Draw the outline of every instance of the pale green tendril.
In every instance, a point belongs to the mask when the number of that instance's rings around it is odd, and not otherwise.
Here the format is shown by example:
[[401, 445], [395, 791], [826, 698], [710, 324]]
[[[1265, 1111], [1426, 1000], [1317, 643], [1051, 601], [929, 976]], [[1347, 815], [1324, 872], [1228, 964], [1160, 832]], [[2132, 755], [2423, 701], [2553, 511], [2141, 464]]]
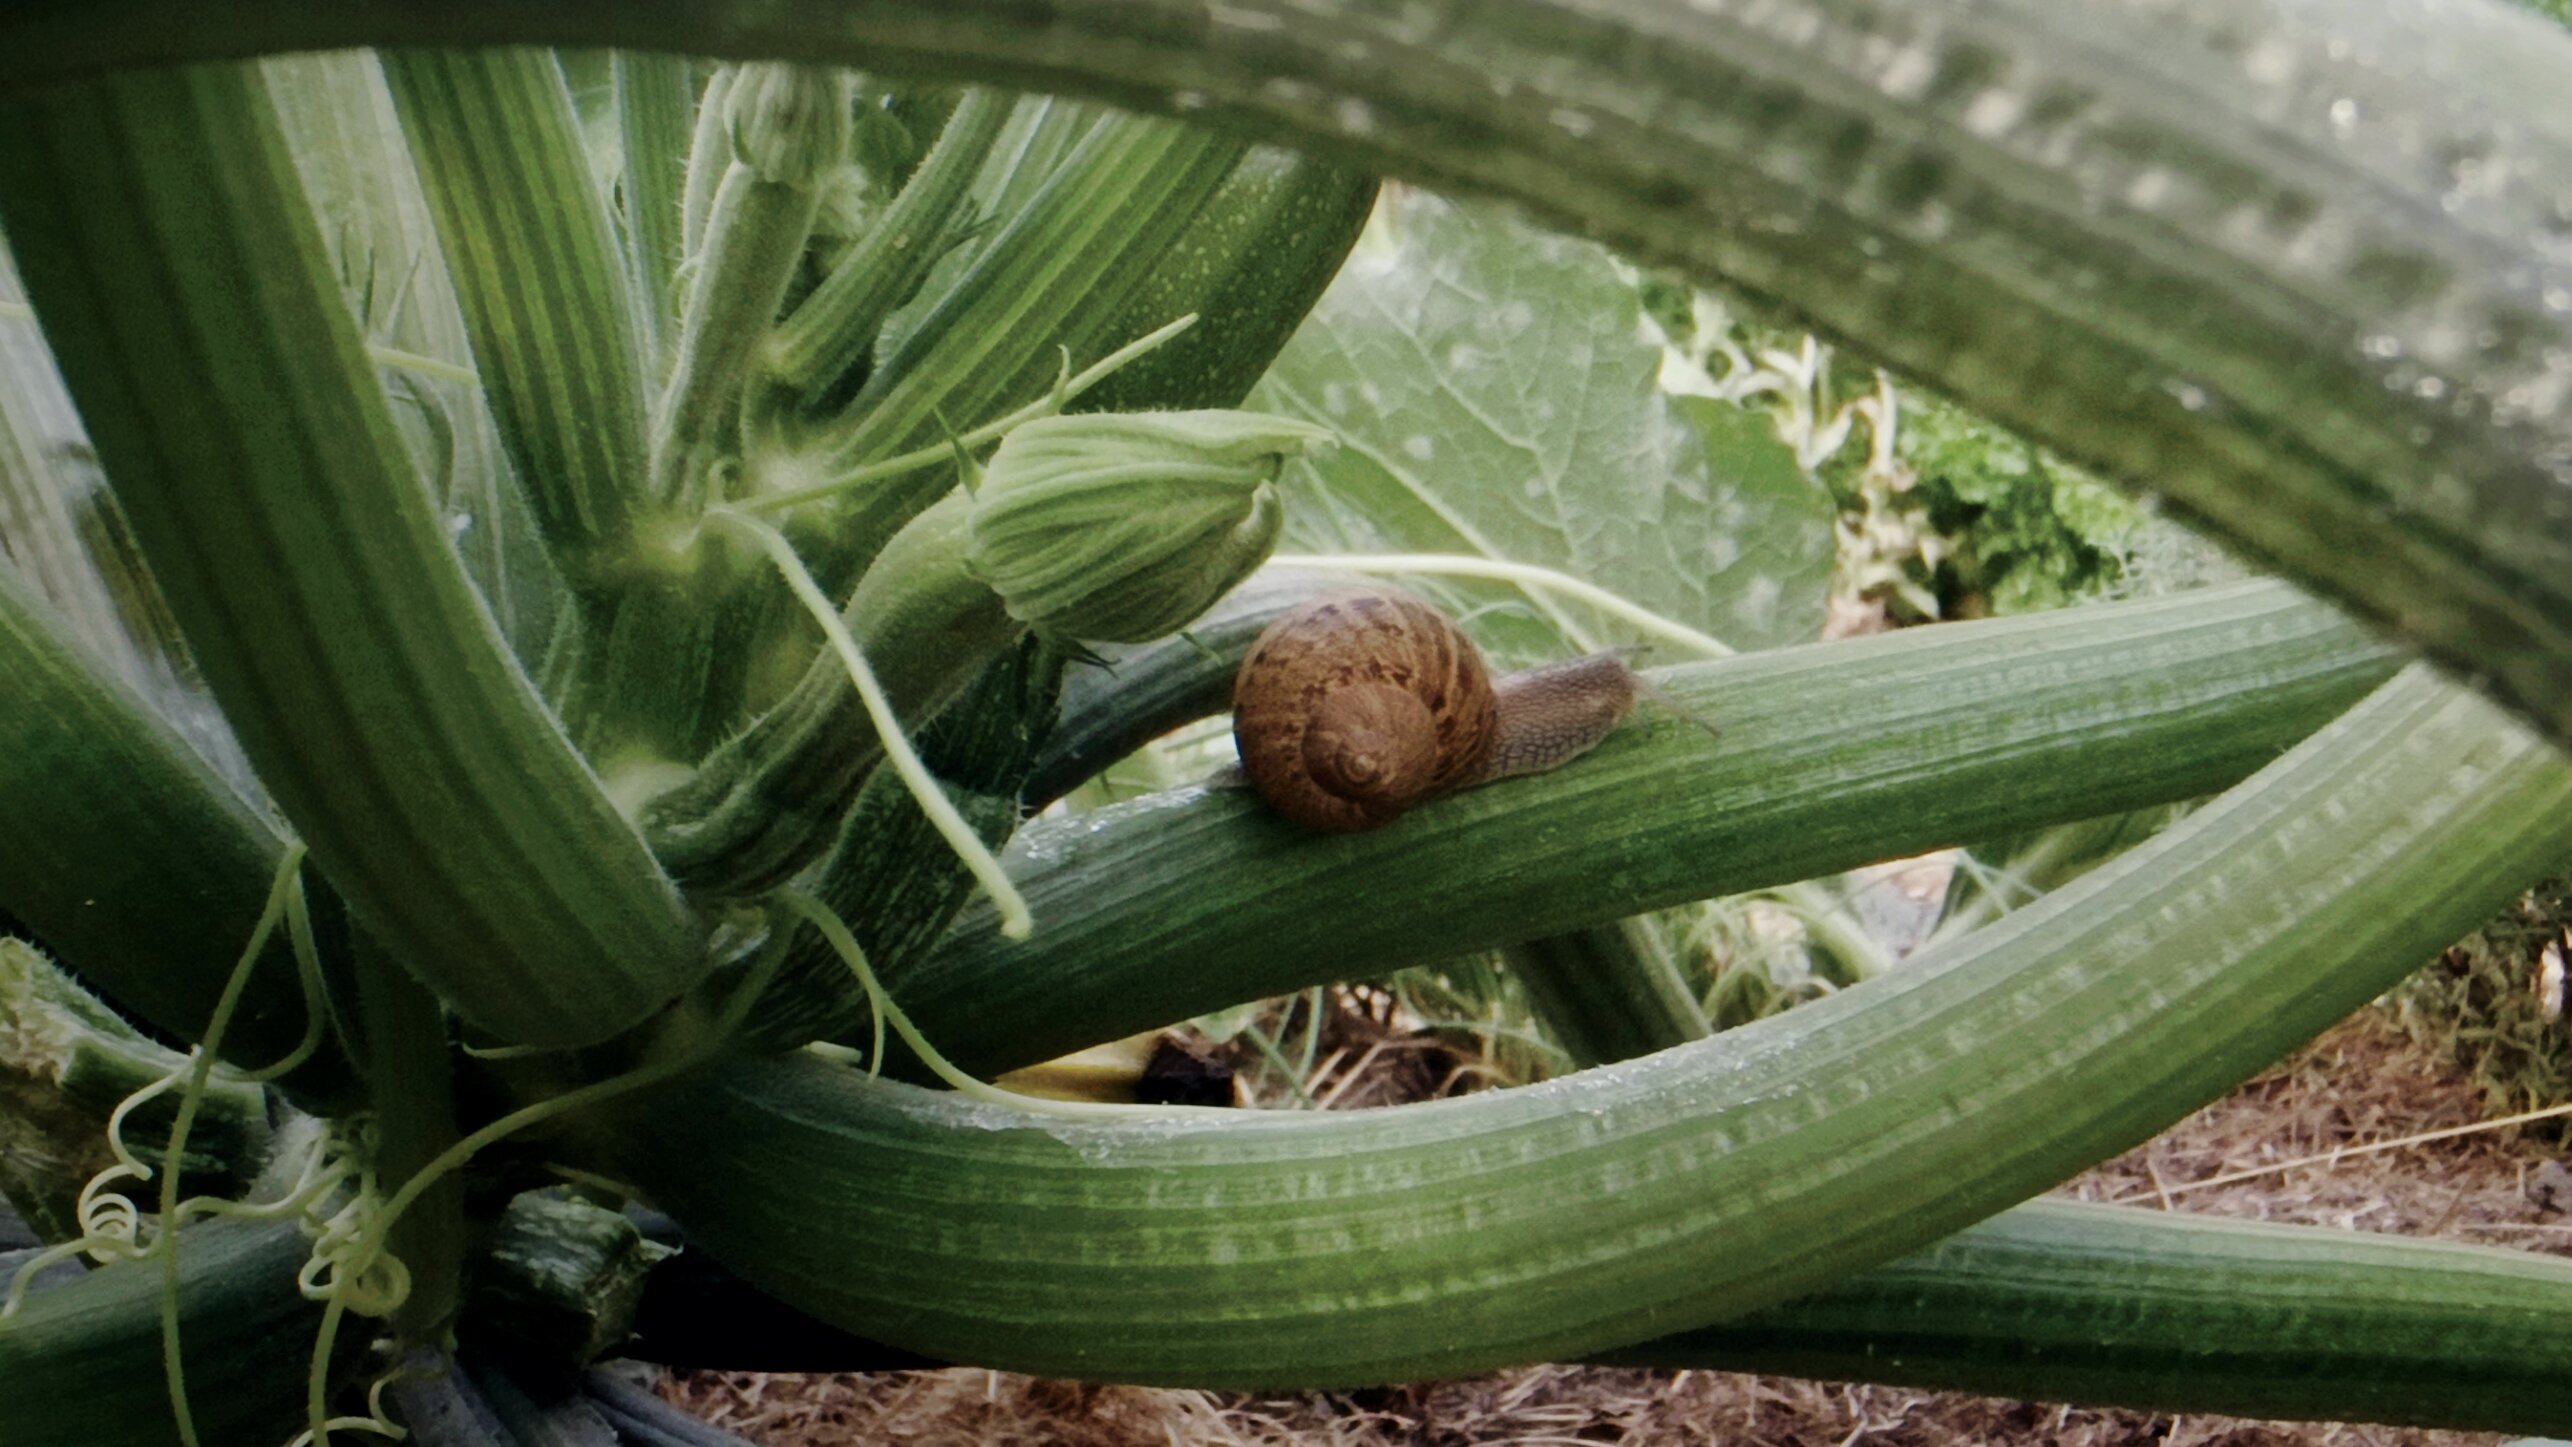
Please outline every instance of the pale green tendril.
[[[37, 1270], [85, 1253], [97, 1261], [157, 1259], [161, 1266], [160, 1323], [166, 1384], [177, 1434], [184, 1447], [198, 1447], [199, 1439], [187, 1393], [180, 1336], [178, 1229], [189, 1214], [217, 1214], [220, 1204], [211, 1197], [189, 1202], [179, 1195], [185, 1147], [210, 1082], [220, 1046], [256, 966], [280, 923], [292, 916], [289, 932], [308, 1011], [303, 1040], [283, 1059], [267, 1068], [240, 1073], [245, 1081], [260, 1083], [278, 1078], [309, 1059], [321, 1042], [322, 1006], [319, 967], [300, 881], [304, 845], [295, 841], [283, 850], [263, 910], [209, 1017], [202, 1038], [176, 1069], [125, 1097], [110, 1113], [105, 1137], [116, 1162], [91, 1177], [75, 1202], [81, 1236], [38, 1255], [12, 1277], [5, 1300], [0, 1300], [0, 1321], [16, 1314]], [[156, 1174], [123, 1140], [124, 1125], [134, 1110], [174, 1088], [181, 1088], [179, 1107], [161, 1156], [158, 1221], [146, 1243], [140, 1210], [125, 1196], [108, 1194], [106, 1188], [124, 1181], [147, 1182]]]
[[761, 547], [825, 634], [847, 670], [880, 737], [888, 761], [934, 827], [993, 901], [1000, 915], [1003, 936], [1024, 940], [1033, 930], [1032, 916], [1024, 899], [1007, 878], [995, 856], [961, 816], [912, 747], [878, 680], [838, 613], [810, 575], [788, 539], [772, 525], [737, 507], [715, 506], [706, 515], [738, 529]]
[[955, 449], [979, 447], [991, 443], [1022, 423], [1061, 413], [1070, 402], [1127, 365], [1163, 345], [1195, 324], [1198, 315], [1191, 312], [1116, 350], [1076, 376], [1072, 374], [1067, 350], [1056, 382], [1048, 396], [960, 436], [862, 467], [824, 482], [744, 500], [733, 506], [754, 513], [781, 512], [887, 478], [929, 467], [952, 458]]
[[[409, 1434], [405, 1428], [391, 1419], [384, 1406], [383, 1395], [390, 1387], [414, 1373], [398, 1368], [375, 1379], [368, 1388], [367, 1415], [360, 1417], [341, 1417], [328, 1419], [320, 1425], [326, 1431], [370, 1431], [392, 1441], [406, 1440]], [[306, 1447], [317, 1440], [314, 1428], [308, 1427], [288, 1441], [287, 1447]]]
[[1070, 1101], [1026, 1095], [978, 1079], [960, 1069], [937, 1051], [884, 991], [853, 934], [830, 907], [806, 893], [788, 887], [775, 896], [778, 903], [810, 923], [841, 958], [866, 993], [875, 1018], [874, 1048], [869, 1057], [869, 1078], [879, 1073], [883, 1054], [883, 1031], [887, 1025], [937, 1078], [962, 1095], [983, 1102], [1041, 1115], [1096, 1119], [1165, 1118], [1193, 1112], [1187, 1107], [1129, 1105], [1088, 1101]]

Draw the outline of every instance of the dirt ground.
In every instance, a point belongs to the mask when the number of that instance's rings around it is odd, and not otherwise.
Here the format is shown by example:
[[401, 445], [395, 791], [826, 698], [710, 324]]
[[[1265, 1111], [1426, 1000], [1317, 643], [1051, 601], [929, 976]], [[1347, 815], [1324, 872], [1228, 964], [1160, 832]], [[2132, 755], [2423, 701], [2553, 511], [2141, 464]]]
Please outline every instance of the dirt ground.
[[[2277, 1447], [2314, 1443], [2460, 1447], [2501, 1442], [2499, 1436], [2086, 1409], [1910, 1390], [1716, 1373], [1539, 1366], [1455, 1383], [1269, 1399], [1200, 1392], [1076, 1386], [977, 1370], [830, 1376], [696, 1373], [670, 1380], [665, 1394], [764, 1447], [880, 1444], [1105, 1447], [1152, 1443], [1215, 1443], [1257, 1447], [1389, 1447], [1393, 1444], [1765, 1444], [1769, 1447], [1907, 1447], [1911, 1444], [2185, 1444], [2189, 1447]], [[2398, 1149], [2352, 1152], [2353, 1148], [2476, 1123], [2480, 1099], [2461, 1071], [2410, 1040], [2382, 1009], [2370, 1008], [2159, 1138], [2065, 1185], [2066, 1195], [2572, 1254], [2572, 1218], [2544, 1205], [2561, 1137], [2553, 1124], [2480, 1131]]]

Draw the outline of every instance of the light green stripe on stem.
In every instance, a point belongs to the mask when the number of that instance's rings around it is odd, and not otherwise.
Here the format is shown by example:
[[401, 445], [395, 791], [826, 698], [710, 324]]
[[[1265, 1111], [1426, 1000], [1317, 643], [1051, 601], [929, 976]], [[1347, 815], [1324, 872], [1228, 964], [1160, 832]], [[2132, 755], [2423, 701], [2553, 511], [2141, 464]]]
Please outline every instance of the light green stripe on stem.
[[644, 420], [637, 307], [602, 192], [591, 172], [568, 87], [550, 52], [514, 50], [391, 51], [381, 57], [467, 322], [483, 391], [543, 534], [566, 579], [594, 605], [606, 552], [623, 543], [643, 499]]
[[212, 66], [66, 87], [0, 110], [0, 206], [34, 300], [132, 525], [215, 694], [268, 788], [351, 908], [463, 1017], [511, 1042], [594, 1042], [637, 1022], [694, 980], [700, 966], [695, 922], [526, 682], [466, 579], [398, 437], [254, 71]]
[[727, 1267], [829, 1323], [942, 1358], [1049, 1375], [1284, 1390], [1436, 1377], [1605, 1350], [1779, 1302], [1927, 1244], [2149, 1136], [2375, 995], [2572, 852], [2572, 764], [2487, 705], [2415, 668], [2254, 776], [2113, 865], [1973, 937], [1814, 1004], [1690, 1045], [1518, 1090], [1347, 1115], [1158, 1110], [1116, 1124], [1046, 1120], [864, 1076], [809, 1055], [735, 1063], [698, 1078], [685, 1099], [636, 1103], [602, 1124], [618, 1166]]
[[1010, 854], [1014, 874], [1048, 931], [1025, 946], [997, 940], [979, 909], [967, 910], [944, 948], [885, 982], [926, 1033], [965, 1068], [986, 1075], [1242, 1001], [1623, 917], [1644, 910], [1799, 880], [1940, 846], [2212, 792], [2233, 783], [2333, 716], [2391, 670], [2390, 654], [2333, 611], [2279, 584], [2239, 584], [2166, 599], [1888, 634], [1652, 672], [1687, 717], [1651, 704], [1589, 755], [1550, 773], [1502, 782], [1427, 805], [1381, 830], [1330, 839], [1270, 816], [1247, 789], [1180, 790], [1022, 831]]
[[[659, 357], [659, 340], [675, 319], [678, 303], [675, 275], [683, 259], [683, 193], [697, 100], [690, 59], [621, 51], [612, 58], [615, 92], [624, 163], [619, 186], [626, 253], [637, 299], [645, 357]], [[657, 375], [657, 368], [646, 368], [646, 379]]]

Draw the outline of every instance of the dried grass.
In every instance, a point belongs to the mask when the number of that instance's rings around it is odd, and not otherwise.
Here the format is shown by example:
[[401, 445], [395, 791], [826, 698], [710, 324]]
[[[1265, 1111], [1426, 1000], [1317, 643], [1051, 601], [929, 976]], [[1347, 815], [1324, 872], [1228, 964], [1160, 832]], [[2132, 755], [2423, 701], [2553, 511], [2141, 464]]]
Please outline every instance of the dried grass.
[[[1448, 1383], [1285, 1397], [1077, 1385], [976, 1370], [829, 1376], [694, 1373], [671, 1378], [664, 1394], [764, 1447], [843, 1447], [860, 1442], [942, 1447], [1124, 1447], [1128, 1444], [1230, 1443], [1232, 1447], [1463, 1447], [1467, 1444], [1741, 1444], [1745, 1447], [1917, 1447], [1953, 1443], [2219, 1447], [2481, 1447], [2501, 1439], [2480, 1434], [2095, 1410], [1963, 1395], [1719, 1373], [1543, 1366]], [[2463, 1073], [2371, 1009], [2151, 1142], [2068, 1183], [2066, 1195], [2572, 1253], [2572, 1228], [2530, 1202], [2525, 1181], [2549, 1153], [2538, 1138], [2507, 1130], [2295, 1168], [2210, 1190], [2188, 1191], [2188, 1182], [2477, 1120], [2480, 1094]], [[1387, 1047], [1378, 1059], [1421, 1053]]]

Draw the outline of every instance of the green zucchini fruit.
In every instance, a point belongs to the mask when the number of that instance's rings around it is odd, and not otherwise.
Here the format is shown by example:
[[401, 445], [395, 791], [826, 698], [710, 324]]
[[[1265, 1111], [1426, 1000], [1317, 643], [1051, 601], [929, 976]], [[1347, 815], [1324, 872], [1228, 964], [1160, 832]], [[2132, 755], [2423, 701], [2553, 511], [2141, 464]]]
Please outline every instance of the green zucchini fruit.
[[[753, 1284], [832, 1324], [929, 1355], [1051, 1375], [1260, 1388], [1321, 1387], [1424, 1378], [1608, 1350], [1785, 1301], [1932, 1242], [2152, 1134], [2372, 996], [2572, 852], [2572, 763], [2473, 698], [2414, 668], [2259, 773], [2125, 858], [1986, 930], [1811, 1006], [1651, 1056], [1516, 1090], [1349, 1115], [1160, 1111], [1106, 1121], [1042, 1115], [879, 1080], [809, 1055], [727, 1063], [690, 1080], [684, 1100], [627, 1097], [594, 1119], [605, 1165], [642, 1189], [714, 1256]], [[1201, 891], [1227, 883], [1202, 857], [1186, 864]]]
[[[1680, 708], [1718, 731], [1651, 707], [1575, 764], [1445, 799], [1372, 832], [1323, 841], [1269, 814], [1246, 789], [1182, 789], [1022, 831], [1008, 864], [1043, 926], [1028, 942], [1002, 939], [984, 907], [970, 904], [939, 951], [886, 981], [931, 1040], [969, 1070], [990, 1075], [1246, 1000], [1526, 939], [1653, 908], [1812, 877], [1961, 840], [2214, 792], [2237, 781], [2349, 705], [2392, 670], [2391, 654], [2336, 612], [2282, 585], [2252, 582], [2166, 598], [1784, 649], [1654, 672]], [[1401, 909], [1349, 907], [1382, 878], [1402, 881]]]
[[1785, 1304], [1605, 1354], [1613, 1363], [1779, 1373], [2167, 1411], [2526, 1432], [2572, 1431], [2572, 1263], [2550, 1255], [2356, 1232], [2043, 1199], [2020, 1206], [1921, 1251]]
[[1143, 336], [1192, 312], [1199, 319], [1191, 329], [1109, 377], [1073, 404], [1074, 411], [1147, 411], [1236, 407], [1265, 372], [1340, 267], [1367, 221], [1378, 187], [1374, 177], [1336, 162], [1261, 146], [1244, 155], [1104, 334], [1119, 338]]
[[[159, 1263], [124, 1261], [31, 1293], [15, 1316], [0, 1323], [0, 1443], [81, 1443], [91, 1447], [163, 1447], [177, 1439], [164, 1383], [161, 1308], [162, 1272]], [[274, 1447], [302, 1424], [306, 1378], [323, 1308], [299, 1294], [295, 1277], [311, 1246], [295, 1223], [219, 1218], [187, 1228], [179, 1237], [180, 1339], [193, 1416], [205, 1447]], [[364, 1331], [347, 1331], [340, 1342], [363, 1347]]]

